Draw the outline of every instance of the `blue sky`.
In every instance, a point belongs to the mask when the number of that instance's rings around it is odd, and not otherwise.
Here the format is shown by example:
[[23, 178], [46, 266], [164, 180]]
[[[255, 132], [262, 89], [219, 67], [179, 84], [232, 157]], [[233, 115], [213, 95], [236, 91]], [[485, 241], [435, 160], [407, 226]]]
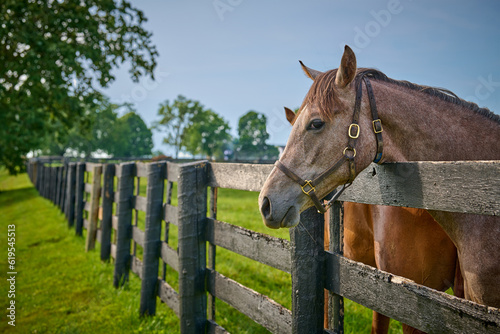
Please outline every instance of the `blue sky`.
[[[467, 1], [395, 0], [372, 1], [322, 0], [300, 1], [198, 0], [176, 1], [132, 0], [133, 5], [143, 10], [148, 20], [146, 26], [153, 34], [153, 40], [160, 54], [156, 71], [156, 83], [147, 78], [135, 84], [128, 76], [128, 64], [115, 71], [117, 80], [103, 92], [114, 102], [131, 102], [149, 126], [157, 119], [158, 104], [166, 100], [173, 100], [180, 94], [198, 101], [219, 114], [228, 121], [235, 136], [239, 118], [251, 109], [266, 114], [268, 121], [269, 143], [284, 146], [291, 130], [284, 116], [283, 106], [299, 107], [312, 82], [301, 71], [298, 60], [302, 60], [309, 67], [323, 71], [338, 67], [344, 45], [348, 44], [356, 53], [358, 66], [377, 68], [393, 78], [411, 81], [415, 83], [446, 88], [464, 98], [500, 114], [500, 0]], [[154, 132], [155, 149], [172, 155], [172, 149], [162, 144], [163, 133]]]

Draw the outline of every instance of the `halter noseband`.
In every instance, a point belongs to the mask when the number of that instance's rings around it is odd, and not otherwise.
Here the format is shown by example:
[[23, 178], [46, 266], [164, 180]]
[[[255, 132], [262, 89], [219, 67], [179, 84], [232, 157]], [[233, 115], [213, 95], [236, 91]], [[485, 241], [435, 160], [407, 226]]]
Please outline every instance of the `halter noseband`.
[[[326, 170], [313, 180], [304, 180], [295, 174], [278, 160], [275, 164], [281, 171], [291, 179], [300, 185], [303, 192], [310, 197], [319, 213], [325, 213], [337, 198], [341, 195], [343, 191], [351, 185], [355, 177], [355, 164], [354, 159], [356, 155], [355, 145], [360, 132], [359, 122], [359, 118], [362, 96], [362, 82], [365, 83], [369, 100], [371, 112], [373, 120], [372, 123], [374, 132], [376, 137], [377, 147], [377, 152], [373, 162], [380, 163], [383, 153], [383, 143], [382, 134], [383, 130], [381, 121], [378, 117], [377, 109], [372, 87], [368, 78], [364, 76], [360, 79], [357, 88], [352, 122], [348, 129], [348, 144], [342, 153], [342, 157], [335, 162], [331, 167]], [[322, 203], [316, 194], [315, 187], [339, 168], [345, 162], [349, 163], [350, 176], [348, 182], [328, 200], [326, 204]]]

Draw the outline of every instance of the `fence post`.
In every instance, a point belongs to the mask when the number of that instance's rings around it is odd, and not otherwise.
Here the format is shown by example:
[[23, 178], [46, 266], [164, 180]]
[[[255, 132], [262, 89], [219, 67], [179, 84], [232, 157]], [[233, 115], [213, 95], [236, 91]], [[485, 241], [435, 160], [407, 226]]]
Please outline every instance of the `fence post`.
[[75, 202], [76, 180], [76, 163], [68, 163], [67, 176], [66, 193], [65, 200], [65, 208], [66, 206], [65, 212], [68, 222], [68, 227], [74, 227], [75, 207]]
[[75, 198], [75, 231], [76, 235], [81, 236], [83, 227], [83, 211], [84, 181], [84, 176], [86, 163], [82, 162], [78, 162], [76, 165]]
[[301, 223], [296, 227], [290, 230], [292, 269], [291, 267], [292, 281], [292, 308], [293, 312], [292, 325], [292, 333], [296, 334], [307, 333], [323, 333], [324, 315], [324, 289], [323, 278], [324, 246], [324, 216], [313, 207], [303, 212], [300, 217]]
[[64, 213], [65, 211], [65, 201], [66, 191], [67, 175], [68, 165], [65, 161], [63, 167], [61, 167], [61, 179], [62, 177], [61, 186], [61, 193], [59, 201], [59, 206], [62, 212]]
[[116, 240], [116, 255], [114, 272], [113, 285], [117, 288], [125, 283], [128, 279], [130, 264], [130, 256], [132, 209], [131, 201], [133, 196], [134, 185], [135, 163], [122, 163], [116, 167], [116, 175], [118, 179], [117, 183], [116, 210], [117, 223]]
[[179, 286], [180, 304], [179, 308], [180, 328], [182, 334], [191, 333], [204, 333], [207, 320], [207, 299], [205, 287], [206, 255], [206, 241], [204, 235], [204, 226], [207, 210], [207, 162], [202, 162], [184, 164], [179, 167], [178, 196], [178, 220], [179, 224], [178, 233], [179, 268]]
[[92, 188], [90, 196], [90, 205], [88, 219], [88, 228], [86, 238], [86, 244], [85, 249], [87, 252], [95, 248], [95, 244], [97, 233], [97, 229], [99, 209], [99, 203], [101, 191], [101, 182], [102, 166], [94, 166], [92, 170]]
[[[332, 252], [343, 255], [343, 206], [341, 202], [335, 201], [330, 210], [329, 215], [329, 226], [331, 234], [329, 249]], [[343, 297], [329, 292], [329, 326], [336, 334], [344, 334], [344, 302]]]
[[112, 217], [112, 212], [114, 197], [114, 188], [115, 164], [105, 164], [103, 170], [103, 185], [101, 197], [102, 197], [102, 208], [101, 231], [101, 252], [100, 256], [102, 261], [106, 261], [110, 259], [111, 243]]
[[147, 176], [146, 211], [144, 236], [143, 258], [140, 310], [140, 315], [154, 315], [156, 310], [156, 305], [158, 281], [159, 262], [161, 239], [162, 208], [164, 187], [165, 163], [151, 163], [146, 166]]

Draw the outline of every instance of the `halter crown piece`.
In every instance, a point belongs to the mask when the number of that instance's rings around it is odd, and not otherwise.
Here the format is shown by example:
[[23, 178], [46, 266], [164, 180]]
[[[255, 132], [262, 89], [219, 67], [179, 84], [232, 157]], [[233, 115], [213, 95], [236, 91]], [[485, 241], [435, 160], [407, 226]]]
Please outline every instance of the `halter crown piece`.
[[[373, 162], [380, 163], [383, 153], [382, 123], [379, 118], [373, 91], [370, 81], [366, 76], [362, 76], [359, 80], [356, 95], [352, 121], [348, 129], [348, 144], [342, 153], [342, 157], [335, 162], [331, 167], [326, 170], [313, 180], [305, 180], [295, 174], [282, 163], [278, 160], [275, 164], [281, 171], [291, 179], [300, 185], [303, 192], [310, 197], [319, 213], [325, 213], [343, 192], [347, 188], [351, 185], [355, 177], [355, 163], [354, 159], [356, 155], [355, 145], [360, 132], [359, 119], [362, 96], [362, 83], [364, 82], [366, 87], [369, 100], [372, 117], [373, 130], [376, 137], [377, 149], [376, 155]], [[339, 168], [345, 162], [349, 163], [350, 176], [348, 180], [324, 205], [316, 195], [316, 186]]]

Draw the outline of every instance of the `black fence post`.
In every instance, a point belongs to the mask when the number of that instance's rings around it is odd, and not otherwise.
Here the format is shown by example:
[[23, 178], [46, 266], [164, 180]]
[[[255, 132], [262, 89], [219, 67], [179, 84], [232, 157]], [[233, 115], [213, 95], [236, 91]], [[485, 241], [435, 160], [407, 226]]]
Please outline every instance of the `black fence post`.
[[75, 231], [76, 235], [81, 236], [83, 228], [83, 211], [84, 207], [83, 203], [84, 189], [84, 175], [86, 167], [86, 162], [79, 162], [76, 164], [75, 199]]
[[117, 186], [117, 193], [116, 212], [117, 221], [116, 242], [116, 255], [114, 272], [113, 285], [117, 288], [125, 283], [128, 279], [130, 264], [131, 225], [132, 219], [132, 201], [134, 186], [135, 163], [122, 163], [116, 166]]
[[101, 232], [101, 252], [100, 256], [102, 261], [108, 261], [110, 257], [111, 247], [112, 216], [112, 212], [114, 199], [114, 188], [115, 164], [106, 164], [103, 168], [103, 184], [101, 198], [102, 196], [102, 209]]
[[300, 217], [301, 222], [297, 227], [290, 229], [290, 236], [292, 247], [291, 251], [292, 267], [291, 271], [292, 277], [292, 308], [293, 312], [292, 325], [292, 333], [296, 334], [309, 333], [323, 333], [324, 315], [324, 286], [323, 282], [324, 242], [324, 216], [313, 207], [303, 212]]
[[68, 227], [73, 227], [75, 218], [75, 205], [76, 183], [76, 163], [68, 163], [67, 176], [66, 190], [65, 203], [65, 211], [66, 217], [68, 221]]
[[[332, 252], [343, 255], [343, 202], [335, 201], [330, 210], [329, 215], [329, 226], [331, 234], [329, 249]], [[329, 292], [329, 328], [338, 334], [344, 334], [344, 302], [343, 297]]]
[[162, 207], [164, 187], [165, 163], [151, 163], [146, 166], [147, 176], [146, 210], [144, 238], [143, 257], [140, 310], [140, 315], [154, 315], [156, 311], [156, 305], [158, 281], [159, 263], [161, 240]]
[[179, 167], [178, 196], [178, 220], [179, 224], [178, 235], [179, 266], [180, 324], [181, 333], [204, 333], [207, 320], [207, 298], [205, 286], [206, 256], [206, 240], [204, 234], [204, 227], [207, 211], [207, 162], [198, 162], [194, 163], [184, 164]]

